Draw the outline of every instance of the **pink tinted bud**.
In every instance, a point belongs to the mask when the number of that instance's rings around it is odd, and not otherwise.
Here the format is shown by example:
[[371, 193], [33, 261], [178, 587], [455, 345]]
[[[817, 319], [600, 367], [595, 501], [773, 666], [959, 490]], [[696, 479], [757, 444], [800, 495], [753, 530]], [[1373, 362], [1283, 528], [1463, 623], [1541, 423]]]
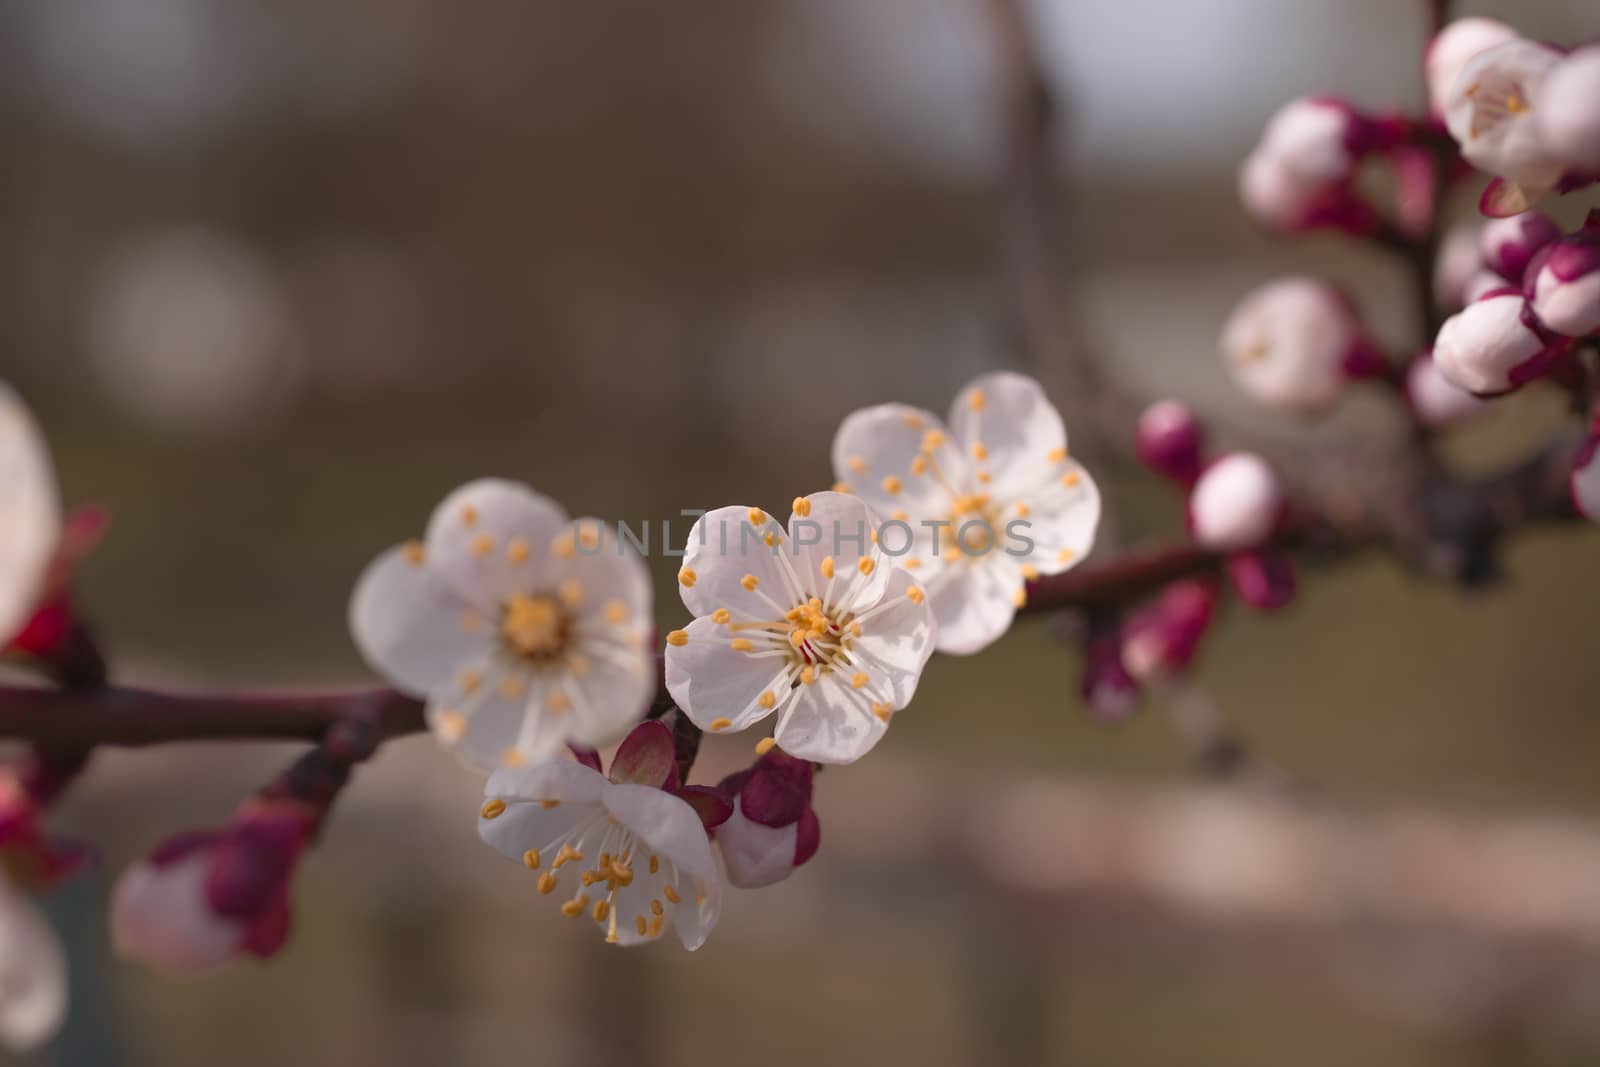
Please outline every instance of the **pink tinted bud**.
[[1448, 381], [1440, 372], [1430, 353], [1425, 352], [1415, 358], [1407, 369], [1405, 384], [1406, 400], [1416, 419], [1423, 425], [1437, 428], [1455, 423], [1480, 413], [1488, 406], [1486, 401]]
[[1600, 330], [1600, 228], [1587, 227], [1579, 232], [1564, 238], [1545, 250], [1530, 267], [1524, 287], [1535, 315], [1548, 329], [1567, 336], [1578, 337]]
[[1500, 292], [1480, 299], [1447, 320], [1440, 329], [1432, 354], [1439, 371], [1451, 384], [1480, 396], [1494, 396], [1510, 391], [1536, 377], [1548, 364], [1553, 353], [1526, 320], [1524, 298], [1517, 292]]
[[1442, 115], [1449, 95], [1466, 63], [1487, 48], [1517, 39], [1516, 31], [1504, 23], [1488, 18], [1470, 17], [1458, 19], [1448, 24], [1430, 42], [1424, 55], [1424, 67], [1431, 110], [1437, 115]]
[[1258, 403], [1271, 408], [1307, 415], [1320, 415], [1331, 409], [1342, 395], [1353, 356], [1369, 349], [1348, 301], [1336, 288], [1311, 278], [1289, 276], [1249, 293], [1234, 310], [1223, 329], [1220, 345], [1224, 363], [1242, 390]]
[[1267, 124], [1256, 152], [1277, 163], [1298, 181], [1313, 187], [1329, 186], [1350, 179], [1361, 156], [1376, 141], [1376, 126], [1342, 101], [1326, 98], [1301, 98], [1284, 105]]
[[112, 941], [118, 953], [176, 975], [204, 974], [219, 969], [246, 952], [268, 957], [280, 948], [288, 933], [288, 890], [304, 841], [305, 824], [294, 812], [269, 804], [259, 804], [248, 808], [222, 831], [188, 833], [172, 838], [123, 873], [113, 891], [111, 905]]
[[1188, 502], [1188, 523], [1195, 541], [1205, 548], [1219, 552], [1237, 552], [1260, 547], [1271, 537], [1283, 513], [1285, 501], [1282, 485], [1275, 471], [1259, 456], [1248, 453], [1233, 453], [1222, 457], [1206, 468], [1194, 486]]
[[1519, 38], [1482, 50], [1466, 62], [1445, 100], [1445, 121], [1463, 156], [1478, 169], [1529, 189], [1550, 189], [1559, 182], [1566, 167], [1544, 146], [1535, 116], [1540, 108], [1544, 82], [1563, 56], [1557, 49]]
[[1457, 223], [1450, 229], [1441, 243], [1435, 265], [1434, 288], [1435, 297], [1440, 306], [1447, 309], [1458, 309], [1471, 300], [1466, 294], [1468, 285], [1484, 270], [1479, 247], [1479, 238], [1482, 225], [1476, 222]]
[[1575, 455], [1570, 481], [1570, 494], [1574, 506], [1579, 513], [1594, 522], [1600, 523], [1600, 431], [1594, 431], [1581, 445]]
[[1081, 692], [1086, 707], [1094, 717], [1103, 721], [1117, 721], [1126, 718], [1136, 710], [1140, 699], [1140, 686], [1124, 664], [1121, 638], [1115, 634], [1094, 639], [1086, 646]]
[[1480, 240], [1480, 253], [1485, 267], [1511, 282], [1520, 284], [1529, 263], [1537, 252], [1561, 237], [1561, 230], [1549, 217], [1537, 212], [1527, 212], [1511, 217], [1489, 221], [1483, 228]]
[[1122, 631], [1122, 660], [1130, 674], [1141, 681], [1149, 681], [1181, 672], [1192, 662], [1213, 618], [1217, 594], [1216, 582], [1205, 579], [1190, 579], [1170, 584], [1156, 599], [1129, 618]]
[[1255, 551], [1235, 554], [1226, 561], [1228, 577], [1236, 592], [1245, 603], [1258, 610], [1271, 611], [1285, 606], [1292, 601], [1296, 590], [1296, 576], [1291, 560], [1284, 553], [1273, 551]]
[[1600, 46], [1591, 46], [1576, 51], [1561, 61], [1546, 80], [1542, 102], [1537, 114], [1539, 134], [1549, 150], [1571, 169], [1600, 175]]
[[1199, 474], [1204, 436], [1203, 428], [1191, 410], [1180, 402], [1168, 400], [1152, 404], [1142, 412], [1136, 424], [1134, 445], [1137, 458], [1150, 470], [1185, 485], [1190, 485]]
[[724, 779], [718, 790], [733, 799], [732, 813], [713, 830], [730, 883], [741, 888], [758, 888], [781, 881], [814, 855], [820, 843], [820, 824], [811, 805], [814, 766], [775, 749], [759, 758], [749, 769]]
[[1243, 206], [1252, 219], [1267, 229], [1285, 233], [1294, 233], [1323, 228], [1359, 235], [1372, 232], [1378, 220], [1376, 213], [1355, 191], [1349, 182], [1326, 185], [1307, 181], [1288, 168], [1277, 158], [1258, 150], [1245, 159], [1239, 172], [1238, 191]]
[[1465, 299], [1463, 307], [1476, 302], [1493, 293], [1507, 290], [1508, 286], [1506, 279], [1491, 270], [1483, 269], [1472, 277], [1463, 292]]

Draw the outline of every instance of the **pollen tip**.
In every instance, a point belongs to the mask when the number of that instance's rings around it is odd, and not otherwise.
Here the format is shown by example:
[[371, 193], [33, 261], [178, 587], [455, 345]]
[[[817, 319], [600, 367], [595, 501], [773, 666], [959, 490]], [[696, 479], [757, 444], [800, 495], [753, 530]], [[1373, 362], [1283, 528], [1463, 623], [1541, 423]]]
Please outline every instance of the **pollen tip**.
[[755, 745], [755, 750], [758, 755], [765, 755], [775, 747], [777, 743], [774, 737], [765, 737]]
[[494, 819], [503, 813], [506, 809], [506, 804], [501, 798], [492, 798], [483, 804], [480, 810], [480, 817], [487, 819]]
[[732, 720], [725, 717], [720, 717], [712, 721], [709, 725], [708, 729], [714, 732], [718, 732], [728, 729], [732, 724]]
[[[806, 497], [795, 497], [792, 503], [792, 509], [793, 513], [802, 517], [807, 517], [811, 514], [812, 506], [811, 501]], [[839, 484], [835, 484], [835, 489], [841, 491], [849, 491], [847, 490], [839, 490]]]
[[686, 587], [693, 587], [697, 579], [697, 574], [693, 569], [686, 567], [680, 569], [678, 579], [681, 584]]
[[681, 647], [687, 644], [688, 640], [688, 636], [686, 631], [680, 629], [669, 632], [666, 638], [667, 644], [676, 647]]

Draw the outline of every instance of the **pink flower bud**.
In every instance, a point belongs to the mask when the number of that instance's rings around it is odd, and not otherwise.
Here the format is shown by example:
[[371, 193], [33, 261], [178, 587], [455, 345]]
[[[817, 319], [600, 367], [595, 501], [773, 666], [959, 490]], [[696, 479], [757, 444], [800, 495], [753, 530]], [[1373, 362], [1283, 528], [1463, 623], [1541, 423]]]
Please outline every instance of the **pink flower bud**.
[[1513, 291], [1498, 291], [1467, 306], [1442, 324], [1432, 354], [1440, 373], [1453, 385], [1480, 396], [1493, 396], [1508, 392], [1534, 378], [1546, 368], [1553, 354], [1544, 340], [1526, 320], [1523, 296]]
[[1560, 228], [1548, 217], [1538, 212], [1527, 212], [1512, 217], [1492, 220], [1483, 226], [1480, 239], [1480, 252], [1484, 266], [1501, 277], [1517, 284], [1521, 283], [1529, 263], [1537, 252], [1561, 237]]
[[1466, 295], [1468, 286], [1484, 271], [1479, 245], [1482, 224], [1472, 221], [1457, 224], [1450, 229], [1442, 241], [1435, 264], [1434, 291], [1437, 302], [1441, 307], [1452, 310], [1461, 308], [1472, 299]]
[[1350, 179], [1361, 156], [1375, 142], [1375, 125], [1342, 101], [1326, 98], [1299, 98], [1283, 106], [1268, 123], [1256, 151], [1278, 163], [1296, 179], [1308, 186], [1324, 187]]
[[1226, 560], [1226, 568], [1230, 581], [1239, 597], [1251, 607], [1264, 611], [1277, 610], [1291, 602], [1297, 589], [1296, 577], [1292, 562], [1286, 554], [1274, 551], [1254, 551], [1235, 554]]
[[1321, 414], [1331, 409], [1341, 396], [1348, 378], [1347, 370], [1370, 350], [1348, 301], [1337, 289], [1312, 278], [1290, 277], [1265, 285], [1246, 296], [1229, 318], [1221, 335], [1222, 360], [1240, 387], [1257, 402], [1267, 407], [1309, 415]]
[[1505, 277], [1487, 269], [1482, 269], [1470, 279], [1463, 292], [1465, 299], [1464, 307], [1476, 302], [1493, 293], [1506, 290], [1508, 286]]
[[730, 884], [747, 889], [760, 888], [783, 880], [815, 854], [820, 843], [820, 824], [811, 805], [814, 769], [811, 763], [774, 750], [763, 755], [749, 770], [727, 777], [719, 786], [719, 791], [733, 798], [732, 814], [715, 828], [714, 835]]
[[1238, 192], [1245, 210], [1258, 224], [1277, 232], [1294, 233], [1323, 228], [1359, 235], [1372, 232], [1379, 218], [1372, 207], [1357, 194], [1349, 181], [1329, 185], [1307, 181], [1274, 156], [1259, 150], [1246, 157], [1238, 175]]
[[1191, 410], [1180, 402], [1168, 400], [1152, 404], [1142, 412], [1136, 424], [1134, 445], [1137, 458], [1149, 469], [1184, 485], [1192, 484], [1199, 473], [1204, 436], [1203, 428]]
[[1455, 385], [1445, 378], [1428, 352], [1424, 352], [1411, 362], [1407, 370], [1405, 385], [1406, 399], [1416, 419], [1423, 425], [1437, 428], [1455, 423], [1482, 412], [1488, 405], [1485, 400]]
[[1090, 641], [1086, 647], [1081, 690], [1085, 705], [1094, 717], [1103, 721], [1117, 721], [1126, 718], [1136, 710], [1140, 699], [1140, 687], [1123, 661], [1123, 639], [1117, 635], [1107, 635]]
[[275, 805], [259, 804], [246, 809], [221, 831], [186, 833], [170, 839], [121, 875], [113, 891], [111, 906], [112, 941], [118, 953], [176, 975], [195, 975], [217, 970], [246, 952], [265, 957], [276, 953], [286, 938], [289, 925], [288, 890], [305, 839], [305, 822], [296, 812]]
[[1600, 329], [1600, 228], [1590, 226], [1548, 247], [1530, 267], [1523, 287], [1534, 313], [1543, 325], [1560, 334], [1575, 337], [1587, 335]]
[[1122, 631], [1122, 660], [1132, 677], [1146, 682], [1179, 673], [1190, 665], [1213, 618], [1217, 595], [1216, 581], [1209, 579], [1188, 579], [1168, 585], [1158, 597], [1129, 618]]
[[1600, 429], [1591, 433], [1576, 452], [1569, 485], [1572, 502], [1579, 513], [1594, 522], [1600, 523]]
[[1449, 95], [1466, 63], [1476, 55], [1490, 47], [1518, 39], [1518, 34], [1510, 26], [1493, 19], [1478, 17], [1455, 19], [1430, 41], [1424, 56], [1424, 66], [1431, 111], [1437, 115], [1443, 115]]
[[1563, 56], [1557, 49], [1519, 38], [1490, 47], [1476, 54], [1463, 65], [1460, 75], [1447, 94], [1444, 111], [1447, 126], [1465, 158], [1479, 169], [1531, 189], [1550, 189], [1558, 183], [1566, 167], [1546, 148], [1534, 116], [1540, 105], [1544, 83]]
[[1591, 46], [1576, 51], [1561, 61], [1548, 77], [1537, 119], [1540, 136], [1549, 150], [1571, 169], [1600, 175], [1600, 46]]
[[1188, 523], [1195, 542], [1215, 552], [1238, 552], [1260, 547], [1270, 539], [1283, 513], [1285, 502], [1282, 486], [1277, 474], [1265, 460], [1251, 453], [1232, 453], [1217, 460], [1205, 469], [1192, 490], [1188, 503]]

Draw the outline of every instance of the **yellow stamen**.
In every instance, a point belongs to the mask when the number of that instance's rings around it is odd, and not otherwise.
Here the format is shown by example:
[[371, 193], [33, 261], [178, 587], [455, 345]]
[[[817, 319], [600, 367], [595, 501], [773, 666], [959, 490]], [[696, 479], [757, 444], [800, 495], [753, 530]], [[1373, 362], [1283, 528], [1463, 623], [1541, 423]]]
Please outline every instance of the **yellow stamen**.
[[1076, 487], [1081, 481], [1081, 475], [1077, 472], [1071, 472], [1063, 477], [1062, 482], [1063, 486], [1070, 488]]
[[802, 669], [800, 676], [800, 680], [802, 684], [809, 685], [815, 684], [816, 678], [815, 668], [808, 665]]
[[541, 856], [539, 850], [535, 849], [529, 849], [523, 855], [523, 861], [526, 867], [531, 870], [537, 870], [541, 865]]
[[524, 538], [515, 538], [508, 543], [506, 550], [506, 557], [510, 563], [519, 564], [526, 562], [531, 554], [531, 549], [529, 544]]
[[725, 624], [729, 622], [731, 618], [731, 614], [729, 610], [724, 608], [718, 608], [711, 616], [713, 622], [717, 624]]
[[668, 634], [666, 640], [668, 644], [677, 647], [681, 647], [687, 644], [689, 638], [685, 630], [672, 630]]
[[541, 875], [538, 881], [537, 886], [539, 893], [543, 895], [548, 895], [556, 888], [558, 881], [557, 876], [552, 872], [547, 871]]
[[730, 647], [733, 651], [746, 652], [753, 650], [753, 643], [749, 640], [745, 638], [735, 638], [730, 643]]
[[421, 566], [425, 561], [425, 551], [421, 541], [411, 540], [404, 545], [404, 554], [407, 562], [414, 566]]
[[603, 899], [595, 903], [592, 914], [595, 921], [602, 922], [606, 921], [610, 913], [611, 907], [609, 901]]
[[858, 562], [857, 567], [858, 571], [863, 575], [870, 575], [875, 568], [875, 563], [870, 557], [861, 557]]
[[758, 742], [755, 747], [755, 750], [758, 755], [764, 755], [771, 751], [776, 745], [776, 740], [772, 737], [767, 737]]
[[560, 804], [559, 800], [553, 799], [543, 799], [539, 801], [541, 808], [548, 810], [556, 808]]
[[436, 728], [443, 737], [452, 741], [459, 739], [465, 731], [466, 719], [459, 711], [446, 711], [440, 714]]
[[664, 915], [664, 906], [659, 898], [652, 898], [649, 905], [651, 910], [654, 915], [659, 916]]
[[868, 684], [869, 680], [868, 674], [864, 672], [857, 672], [852, 676], [851, 683], [852, 687], [858, 689], [862, 688]]
[[1031, 581], [1036, 580], [1040, 577], [1040, 573], [1035, 565], [1029, 564], [1025, 564], [1020, 569], [1020, 573], [1025, 580]]
[[928, 466], [927, 460], [925, 456], [919, 454], [912, 461], [910, 467], [911, 474], [919, 476], [925, 474]]
[[879, 702], [871, 705], [871, 709], [874, 715], [887, 724], [891, 716], [892, 712], [889, 703]]
[[612, 600], [607, 603], [604, 610], [607, 620], [614, 624], [621, 624], [625, 622], [628, 616], [627, 604], [619, 600]]
[[763, 691], [758, 699], [758, 703], [761, 708], [769, 710], [775, 706], [776, 702], [776, 696], [770, 691]]
[[981, 441], [973, 443], [971, 450], [974, 458], [979, 461], [987, 459], [989, 453], [987, 448]]
[[570, 698], [563, 692], [555, 691], [550, 693], [545, 702], [548, 709], [553, 712], [560, 713], [570, 710], [571, 706]]
[[759, 585], [759, 579], [752, 574], [746, 574], [741, 580], [740, 584], [747, 591], [755, 591]]
[[852, 471], [857, 474], [864, 474], [868, 471], [868, 466], [864, 458], [859, 456], [852, 456], [847, 460], [847, 464]]
[[479, 516], [476, 508], [469, 504], [467, 504], [462, 507], [460, 514], [462, 523], [469, 528], [476, 525]]
[[[851, 486], [847, 483], [841, 481], [833, 484], [832, 489], [833, 491], [847, 494], [852, 492]], [[799, 514], [809, 514], [809, 509], [805, 512], [796, 512]]]
[[588, 906], [589, 900], [587, 894], [583, 894], [578, 897], [564, 902], [561, 906], [561, 910], [564, 915], [571, 918], [576, 918], [582, 915]]
[[1050, 451], [1047, 456], [1048, 462], [1055, 463], [1064, 462], [1068, 454], [1066, 447], [1058, 447]]
[[646, 936], [647, 932], [647, 922], [643, 914], [636, 916], [636, 925], [637, 931], [640, 936]]
[[903, 422], [908, 428], [917, 429], [921, 428], [924, 424], [924, 420], [918, 415], [914, 413], [908, 413], [903, 416]]
[[832, 555], [824, 558], [820, 566], [820, 570], [824, 579], [829, 580], [833, 580], [835, 573], [835, 561]]
[[695, 583], [697, 579], [696, 573], [692, 568], [685, 567], [680, 569], [678, 579], [681, 584], [686, 587], [692, 587]]
[[913, 603], [920, 604], [924, 602], [926, 595], [923, 589], [917, 586], [913, 586], [907, 589], [906, 595]]
[[526, 756], [519, 749], [513, 748], [507, 748], [501, 755], [501, 764], [506, 767], [510, 768], [514, 768], [522, 766], [527, 762]]
[[1074, 550], [1068, 548], [1064, 548], [1059, 551], [1057, 559], [1061, 563], [1069, 563], [1075, 556]]
[[929, 430], [924, 435], [922, 443], [922, 450], [926, 452], [932, 452], [943, 446], [946, 440], [945, 435], [940, 430]]
[[985, 409], [987, 401], [986, 395], [982, 389], [973, 389], [969, 395], [968, 401], [968, 405], [972, 411], [981, 411]]
[[575, 608], [581, 605], [584, 597], [584, 589], [582, 583], [575, 579], [570, 579], [563, 582], [559, 588], [559, 595], [561, 599], [568, 607]]
[[493, 798], [484, 803], [480, 811], [480, 816], [487, 819], [492, 819], [497, 817], [503, 813], [506, 809], [506, 804], [501, 798]]
[[750, 507], [747, 512], [747, 518], [751, 525], [758, 526], [762, 524], [766, 521], [766, 517], [763, 511], [758, 507]]
[[526, 687], [526, 682], [521, 676], [512, 674], [502, 679], [499, 688], [500, 694], [509, 699], [514, 699], [522, 695]]
[[903, 484], [899, 478], [891, 475], [883, 480], [882, 485], [883, 490], [891, 495], [898, 494], [903, 489]]
[[677, 904], [681, 902], [681, 897], [672, 885], [666, 883], [662, 890], [663, 895], [670, 903]]
[[651, 854], [648, 866], [649, 873], [654, 874], [659, 873], [660, 860], [656, 854]]
[[709, 725], [709, 729], [714, 732], [725, 730], [729, 728], [732, 724], [732, 720], [725, 717], [714, 719]]
[[1027, 598], [1026, 587], [1017, 589], [1013, 596], [1013, 603], [1015, 607], [1022, 608], [1026, 603]]
[[470, 552], [476, 558], [482, 558], [488, 555], [493, 549], [493, 539], [485, 534], [480, 534], [474, 538], [470, 544]]
[[805, 497], [795, 497], [792, 503], [792, 509], [793, 513], [802, 517], [808, 517], [812, 509], [811, 501]]

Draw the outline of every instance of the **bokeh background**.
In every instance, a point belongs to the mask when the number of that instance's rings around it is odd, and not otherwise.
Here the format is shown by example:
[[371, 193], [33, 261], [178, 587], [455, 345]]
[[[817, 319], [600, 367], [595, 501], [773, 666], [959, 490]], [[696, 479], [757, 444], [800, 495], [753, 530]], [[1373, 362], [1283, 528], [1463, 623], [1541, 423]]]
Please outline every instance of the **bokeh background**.
[[[938, 409], [975, 372], [1021, 364], [1003, 272], [1005, 124], [984, 0], [610, 0], [12, 0], [0, 7], [0, 369], [41, 413], [71, 501], [104, 501], [116, 516], [112, 538], [83, 570], [84, 595], [124, 678], [178, 684], [351, 682], [366, 677], [344, 631], [345, 596], [371, 555], [417, 530], [445, 491], [478, 474], [518, 477], [583, 513], [640, 521], [735, 501], [772, 507], [828, 482], [827, 443], [854, 407], [893, 398]], [[101, 869], [48, 902], [71, 951], [75, 1002], [67, 1030], [36, 1061], [61, 1065], [882, 1063], [1260, 1064], [1583, 1064], [1600, 1059], [1600, 729], [1593, 615], [1600, 565], [1592, 530], [1537, 531], [1513, 544], [1507, 584], [1474, 596], [1418, 581], [1380, 557], [1309, 576], [1297, 607], [1271, 620], [1230, 612], [1212, 639], [1202, 675], [1213, 700], [1257, 747], [1326, 790], [1329, 816], [1188, 783], [1187, 752], [1159, 705], [1116, 729], [1089, 722], [1076, 698], [1077, 655], [1036, 619], [979, 658], [935, 661], [914, 707], [869, 761], [821, 780], [822, 854], [783, 886], [733, 897], [705, 950], [611, 951], [567, 922], [472, 833], [479, 783], [421, 737], [394, 744], [358, 776], [298, 884], [295, 941], [281, 958], [201, 983], [170, 983], [109, 955], [103, 901], [114, 872], [173, 829], [216, 823], [295, 746], [194, 746], [102, 755], [55, 821], [103, 849]], [[1352, 287], [1385, 337], [1409, 345], [1416, 331], [1397, 264], [1326, 238], [1288, 245], [1257, 236], [1235, 203], [1232, 172], [1277, 104], [1299, 93], [1338, 92], [1366, 106], [1418, 103], [1421, 0], [1034, 0], [1027, 10], [1061, 99], [1061, 203], [1072, 276], [1059, 294], [1084, 353], [1130, 393], [1190, 399], [1234, 442], [1312, 450], [1391, 439], [1403, 424], [1375, 395], [1311, 431], [1250, 413], [1221, 372], [1214, 339], [1236, 299], [1276, 273], [1314, 270]], [[1103, 472], [1124, 544], [1175, 532], [1178, 504], [1154, 482], [1112, 461]], [[1450, 445], [1464, 465], [1514, 453], [1558, 417], [1555, 403], [1521, 397]], [[1587, 0], [1466, 3], [1554, 41], [1600, 36], [1600, 15]], [[1311, 905], [1325, 885], [1279, 878], [1284, 848], [1326, 872], [1364, 864], [1361, 907]], [[707, 779], [749, 758], [744, 739], [706, 743]], [[661, 623], [681, 619], [668, 559], [656, 559]], [[1152, 861], [1094, 863], [1146, 837], [1162, 845]], [[1263, 873], [1240, 897], [1214, 871]]]

